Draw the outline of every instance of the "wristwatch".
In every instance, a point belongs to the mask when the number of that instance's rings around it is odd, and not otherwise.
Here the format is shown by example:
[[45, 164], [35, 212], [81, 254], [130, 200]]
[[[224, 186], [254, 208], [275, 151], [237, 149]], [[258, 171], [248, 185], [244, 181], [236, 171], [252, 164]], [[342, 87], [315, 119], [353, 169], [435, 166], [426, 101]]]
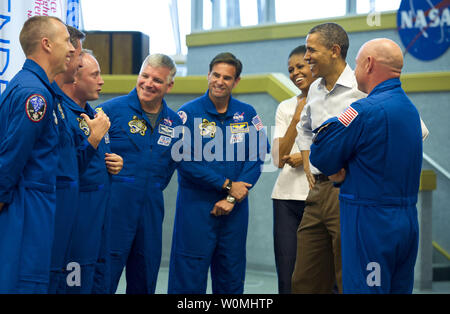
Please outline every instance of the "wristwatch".
[[225, 187], [225, 191], [228, 193], [230, 193], [232, 186], [232, 180], [228, 179], [228, 182], [226, 186]]
[[228, 202], [232, 204], [235, 204], [236, 200], [236, 198], [230, 195], [227, 195], [226, 200]]

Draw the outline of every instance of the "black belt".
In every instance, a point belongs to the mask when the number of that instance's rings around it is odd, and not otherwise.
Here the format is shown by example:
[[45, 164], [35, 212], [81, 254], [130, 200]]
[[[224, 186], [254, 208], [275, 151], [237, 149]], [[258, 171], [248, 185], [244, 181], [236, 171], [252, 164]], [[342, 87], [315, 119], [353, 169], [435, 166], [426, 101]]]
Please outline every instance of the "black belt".
[[328, 176], [327, 176], [323, 174], [314, 175], [316, 174], [313, 175], [316, 182], [317, 183], [323, 182], [325, 181], [329, 181], [329, 180]]

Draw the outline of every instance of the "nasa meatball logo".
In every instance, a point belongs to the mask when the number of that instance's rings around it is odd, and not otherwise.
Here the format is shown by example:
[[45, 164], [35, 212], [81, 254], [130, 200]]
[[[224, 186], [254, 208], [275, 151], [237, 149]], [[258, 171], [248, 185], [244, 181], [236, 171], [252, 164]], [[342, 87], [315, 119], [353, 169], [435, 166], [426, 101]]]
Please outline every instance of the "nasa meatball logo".
[[450, 37], [450, 1], [446, 0], [402, 0], [400, 7], [397, 13], [397, 26], [400, 38], [405, 48], [405, 54], [410, 53], [419, 60], [428, 61], [436, 59], [445, 53], [449, 47]]
[[44, 117], [46, 112], [47, 106], [46, 99], [45, 101], [44, 97], [38, 94], [34, 94], [29, 97], [26, 102], [26, 112], [29, 119], [33, 122], [40, 122]]

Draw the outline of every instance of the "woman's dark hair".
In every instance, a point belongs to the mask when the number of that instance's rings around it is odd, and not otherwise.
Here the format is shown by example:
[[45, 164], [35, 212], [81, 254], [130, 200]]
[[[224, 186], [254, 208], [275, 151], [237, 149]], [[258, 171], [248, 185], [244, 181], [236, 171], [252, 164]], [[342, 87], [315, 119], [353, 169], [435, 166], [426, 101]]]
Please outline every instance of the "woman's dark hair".
[[292, 50], [289, 55], [288, 58], [288, 60], [291, 56], [296, 55], [302, 54], [302, 55], [306, 54], [306, 47], [305, 45], [301, 45], [297, 47]]

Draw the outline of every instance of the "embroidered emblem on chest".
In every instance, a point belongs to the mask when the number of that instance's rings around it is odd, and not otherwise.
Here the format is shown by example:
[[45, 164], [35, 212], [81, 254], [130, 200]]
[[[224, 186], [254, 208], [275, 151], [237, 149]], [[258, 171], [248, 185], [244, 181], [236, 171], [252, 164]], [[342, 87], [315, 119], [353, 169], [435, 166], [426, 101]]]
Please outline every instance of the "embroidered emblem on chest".
[[55, 110], [53, 110], [53, 114], [54, 120], [55, 125], [58, 125], [58, 120]]
[[85, 120], [81, 118], [77, 117], [77, 121], [79, 122], [79, 127], [83, 132], [86, 136], [89, 136], [90, 132], [89, 128]]
[[60, 103], [58, 103], [58, 106], [57, 106], [60, 113], [62, 119], [66, 119], [65, 118], [64, 112]]
[[141, 119], [134, 115], [132, 120], [128, 122], [128, 124], [130, 127], [130, 132], [134, 134], [137, 133], [138, 133], [143, 136], [144, 136], [147, 129], [146, 122], [145, 120]]
[[200, 134], [204, 137], [208, 136], [212, 138], [214, 138], [216, 131], [216, 123], [214, 122], [210, 122], [206, 119], [203, 119], [202, 123], [200, 125], [199, 123]]
[[230, 144], [235, 144], [240, 143], [244, 141], [245, 135], [244, 133], [233, 133], [235, 134], [231, 134], [230, 140]]
[[167, 136], [161, 135], [158, 141], [158, 144], [164, 146], [169, 146], [172, 140], [172, 138]]
[[158, 132], [163, 135], [168, 136], [171, 138], [175, 137], [174, 136], [174, 130], [173, 128], [163, 124], [160, 124], [158, 128]]
[[249, 132], [248, 123], [246, 122], [242, 122], [240, 123], [234, 123], [230, 124], [231, 132], [232, 133], [247, 133]]
[[171, 127], [173, 123], [173, 121], [169, 118], [164, 118], [162, 123], [167, 126]]
[[235, 122], [243, 122], [244, 120], [244, 112], [240, 113], [242, 112], [236, 112], [233, 116], [234, 123]]
[[36, 94], [34, 94], [29, 97], [26, 102], [26, 112], [29, 119], [33, 122], [40, 122], [44, 117], [46, 112], [47, 106], [47, 105], [46, 101], [43, 96]]
[[106, 144], [110, 144], [110, 141], [109, 132], [107, 132], [104, 137], [105, 143]]

